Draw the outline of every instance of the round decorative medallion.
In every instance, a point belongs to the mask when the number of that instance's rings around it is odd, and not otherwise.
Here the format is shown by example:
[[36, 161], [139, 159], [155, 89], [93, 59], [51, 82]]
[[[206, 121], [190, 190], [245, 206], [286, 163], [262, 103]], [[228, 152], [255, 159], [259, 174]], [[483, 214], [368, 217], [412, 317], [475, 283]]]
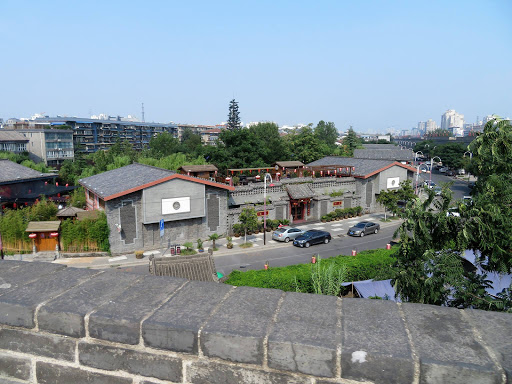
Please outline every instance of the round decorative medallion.
[[175, 210], [179, 210], [180, 208], [180, 203], [176, 201], [176, 202], [173, 203], [173, 207]]

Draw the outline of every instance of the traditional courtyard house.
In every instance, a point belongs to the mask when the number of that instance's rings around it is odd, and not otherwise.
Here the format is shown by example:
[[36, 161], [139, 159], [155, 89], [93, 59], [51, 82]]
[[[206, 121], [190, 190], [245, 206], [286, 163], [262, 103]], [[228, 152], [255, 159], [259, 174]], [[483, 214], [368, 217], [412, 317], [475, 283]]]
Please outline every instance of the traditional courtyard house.
[[[365, 212], [371, 212], [383, 209], [376, 201], [376, 196], [383, 190], [398, 189], [401, 182], [414, 176], [415, 168], [391, 160], [377, 160], [336, 157], [325, 157], [306, 166], [305, 170], [316, 177], [302, 177], [275, 179], [265, 187], [263, 182], [256, 182], [237, 186], [234, 191], [230, 193], [229, 202], [229, 227], [238, 222], [238, 217], [244, 207], [254, 207], [260, 217], [266, 215], [268, 219], [289, 220], [295, 224], [303, 222], [320, 220], [322, 216], [339, 208], [350, 208], [361, 206]], [[267, 203], [263, 198], [265, 191], [267, 196]]]
[[329, 156], [308, 164], [309, 167], [322, 166], [337, 166], [352, 167], [351, 175], [356, 180], [356, 195], [360, 196], [360, 205], [369, 213], [383, 208], [376, 202], [376, 198], [381, 191], [396, 189], [400, 188], [400, 183], [405, 180], [412, 180], [416, 172], [416, 168], [393, 160], [385, 160], [346, 158], [333, 156]]
[[0, 159], [0, 207], [18, 208], [21, 205], [31, 205], [43, 195], [52, 200], [58, 201], [64, 198], [63, 194], [65, 194], [76, 187], [59, 186], [56, 180], [58, 175], [50, 173], [41, 173], [35, 170], [5, 159]]
[[[228, 191], [234, 191], [233, 187], [205, 179], [194, 177], [155, 167], [135, 163], [127, 166], [82, 179], [78, 182], [85, 188], [87, 209], [101, 209], [105, 211], [110, 229], [110, 248], [113, 253], [122, 253], [154, 249], [196, 240], [200, 237], [204, 239], [214, 233], [222, 234], [227, 232]], [[159, 225], [163, 219], [163, 228]]]
[[181, 166], [178, 170], [182, 174], [190, 176], [202, 178], [207, 179], [215, 179], [217, 175], [218, 169], [216, 166], [209, 164], [205, 165], [187, 165]]

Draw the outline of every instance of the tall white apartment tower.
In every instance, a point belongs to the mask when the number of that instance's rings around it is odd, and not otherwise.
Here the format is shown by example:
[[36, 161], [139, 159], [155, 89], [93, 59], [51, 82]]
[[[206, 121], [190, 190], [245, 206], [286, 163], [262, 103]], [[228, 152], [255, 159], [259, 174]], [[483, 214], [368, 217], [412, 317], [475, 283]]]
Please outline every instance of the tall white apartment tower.
[[452, 131], [454, 136], [463, 136], [464, 120], [464, 115], [458, 113], [454, 110], [447, 110], [441, 117], [441, 129], [443, 129]]

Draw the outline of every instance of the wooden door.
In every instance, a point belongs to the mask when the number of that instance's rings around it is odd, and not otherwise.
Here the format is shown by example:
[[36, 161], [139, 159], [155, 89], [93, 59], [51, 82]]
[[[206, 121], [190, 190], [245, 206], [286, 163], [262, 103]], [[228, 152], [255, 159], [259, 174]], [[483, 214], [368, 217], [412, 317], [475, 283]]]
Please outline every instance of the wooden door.
[[36, 239], [36, 248], [38, 252], [45, 251], [54, 251], [55, 249], [57, 239], [55, 238], [50, 237], [50, 233], [46, 233], [42, 232], [44, 233], [39, 233], [37, 238]]

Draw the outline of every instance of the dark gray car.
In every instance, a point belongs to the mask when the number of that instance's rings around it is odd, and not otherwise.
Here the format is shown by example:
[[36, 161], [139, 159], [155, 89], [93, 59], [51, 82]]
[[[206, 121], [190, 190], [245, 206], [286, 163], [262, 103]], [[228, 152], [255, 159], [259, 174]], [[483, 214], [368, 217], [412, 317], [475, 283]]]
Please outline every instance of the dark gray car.
[[272, 237], [273, 240], [287, 242], [294, 239], [303, 233], [303, 231], [297, 228], [285, 226], [280, 228], [273, 232]]
[[380, 229], [380, 224], [372, 222], [367, 221], [363, 221], [358, 223], [352, 227], [348, 230], [347, 234], [351, 236], [358, 236], [362, 237], [368, 234], [377, 233]]

